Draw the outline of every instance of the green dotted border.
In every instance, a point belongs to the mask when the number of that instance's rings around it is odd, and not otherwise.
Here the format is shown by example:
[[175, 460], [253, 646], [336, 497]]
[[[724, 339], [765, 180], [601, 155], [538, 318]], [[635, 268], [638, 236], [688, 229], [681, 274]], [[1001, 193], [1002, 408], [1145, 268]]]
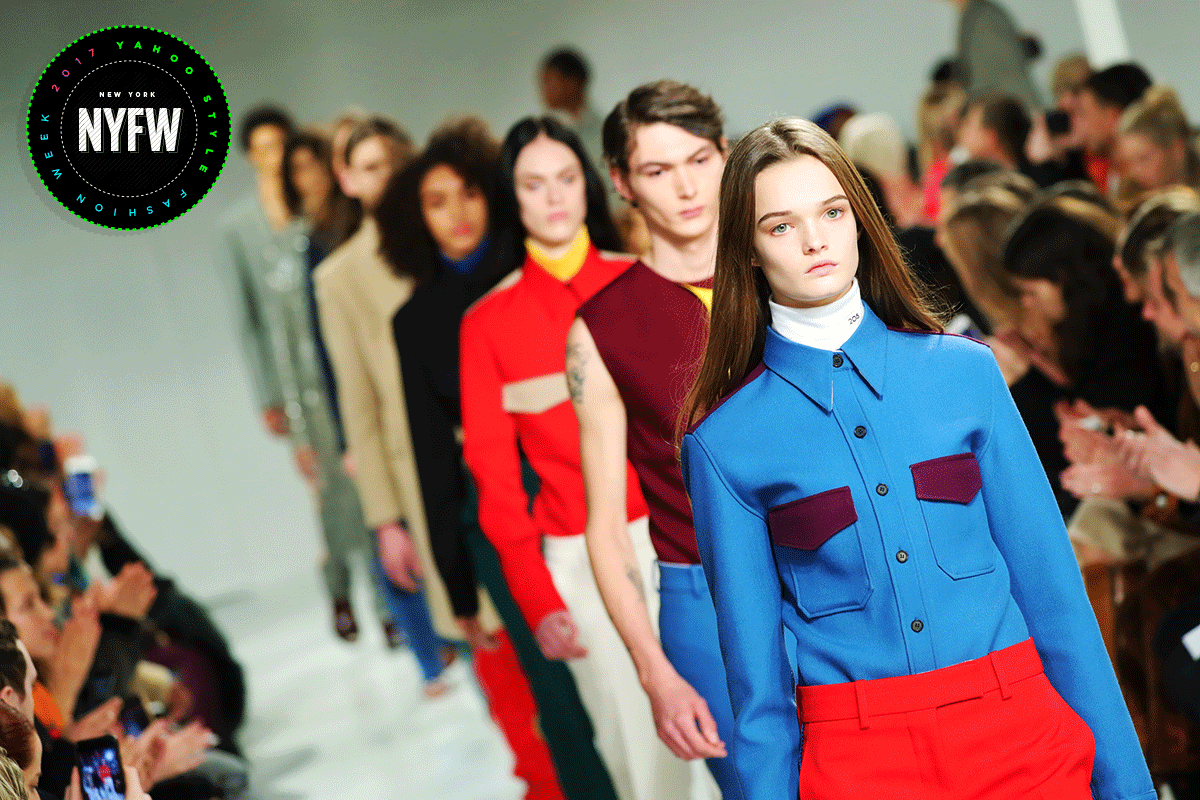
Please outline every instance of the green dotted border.
[[183, 44], [206, 64], [219, 86], [224, 97], [227, 110], [229, 109], [229, 97], [215, 70], [203, 56], [189, 43], [166, 31], [148, 26], [134, 25], [119, 25], [97, 29], [76, 39], [57, 53], [43, 69], [34, 85], [34, 91], [29, 100], [26, 127], [26, 141], [35, 172], [49, 194], [65, 209], [74, 216], [91, 225], [123, 233], [133, 233], [152, 229], [175, 221], [197, 206], [215, 186], [228, 162], [233, 145], [232, 136], [232, 112], [228, 113], [229, 121], [228, 127], [229, 141], [221, 167], [208, 189], [185, 211], [174, 218], [142, 227], [128, 228], [117, 227], [94, 221], [82, 216], [69, 206], [49, 187], [38, 168], [30, 137], [33, 109], [33, 96], [40, 87], [46, 72], [53, 63], [70, 48], [87, 38], [101, 32], [122, 29], [136, 29], [152, 31], [169, 37]]

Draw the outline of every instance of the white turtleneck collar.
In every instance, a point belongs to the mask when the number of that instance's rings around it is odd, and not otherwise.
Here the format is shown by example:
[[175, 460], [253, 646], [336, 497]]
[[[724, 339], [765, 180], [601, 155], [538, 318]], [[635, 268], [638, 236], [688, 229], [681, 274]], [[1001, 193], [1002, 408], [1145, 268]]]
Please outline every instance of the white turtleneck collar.
[[863, 319], [863, 305], [858, 282], [855, 278], [848, 292], [841, 298], [823, 306], [804, 308], [794, 308], [778, 304], [772, 298], [769, 302], [772, 320], [771, 325], [777, 333], [791, 341], [814, 348], [836, 352], [851, 336]]

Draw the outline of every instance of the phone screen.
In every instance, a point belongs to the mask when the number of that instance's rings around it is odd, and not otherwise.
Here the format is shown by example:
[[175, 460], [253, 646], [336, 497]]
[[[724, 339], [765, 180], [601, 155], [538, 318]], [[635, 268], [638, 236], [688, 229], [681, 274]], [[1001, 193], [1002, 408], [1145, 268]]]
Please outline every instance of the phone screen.
[[119, 754], [117, 741], [112, 736], [103, 736], [77, 743], [77, 755], [80, 771], [81, 786], [85, 800], [125, 800], [125, 780]]

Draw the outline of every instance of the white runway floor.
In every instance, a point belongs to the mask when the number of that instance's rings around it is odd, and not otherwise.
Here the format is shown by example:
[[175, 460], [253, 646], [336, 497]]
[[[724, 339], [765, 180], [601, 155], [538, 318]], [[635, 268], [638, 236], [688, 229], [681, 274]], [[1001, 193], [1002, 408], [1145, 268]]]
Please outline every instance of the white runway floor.
[[341, 798], [360, 800], [515, 800], [523, 796], [524, 784], [511, 775], [512, 757], [497, 727], [490, 719], [469, 667], [461, 657], [447, 672], [453, 690], [434, 700], [423, 699], [419, 669], [408, 648], [387, 652], [361, 579], [355, 587], [355, 605], [360, 631], [358, 643], [348, 645], [334, 636], [322, 587], [315, 572], [290, 583], [213, 599], [210, 606], [247, 673], [250, 708], [239, 741], [252, 764], [250, 800], [287, 800]]

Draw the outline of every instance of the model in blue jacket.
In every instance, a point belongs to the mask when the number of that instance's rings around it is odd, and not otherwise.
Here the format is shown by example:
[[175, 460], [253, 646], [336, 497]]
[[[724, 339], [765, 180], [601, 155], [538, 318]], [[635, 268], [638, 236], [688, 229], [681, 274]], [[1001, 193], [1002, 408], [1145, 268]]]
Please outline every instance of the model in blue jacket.
[[[1156, 796], [1079, 574], [1051, 489], [991, 352], [978, 341], [939, 333], [935, 318], [924, 309], [891, 237], [861, 179], [834, 142], [809, 122], [779, 119], [743, 137], [730, 154], [723, 181], [712, 327], [705, 362], [691, 398], [695, 423], [683, 438], [681, 454], [704, 570], [713, 594], [735, 721], [731, 751], [747, 800], [795, 798], [802, 742], [795, 688], [916, 675], [979, 659], [1032, 638], [1049, 682], [1096, 737], [1090, 792], [1097, 798], [1151, 800]], [[1038, 785], [996, 785], [994, 797], [1037, 796]], [[795, 648], [794, 675], [785, 648], [785, 628]], [[771, 326], [767, 328], [763, 298], [770, 289]]]

